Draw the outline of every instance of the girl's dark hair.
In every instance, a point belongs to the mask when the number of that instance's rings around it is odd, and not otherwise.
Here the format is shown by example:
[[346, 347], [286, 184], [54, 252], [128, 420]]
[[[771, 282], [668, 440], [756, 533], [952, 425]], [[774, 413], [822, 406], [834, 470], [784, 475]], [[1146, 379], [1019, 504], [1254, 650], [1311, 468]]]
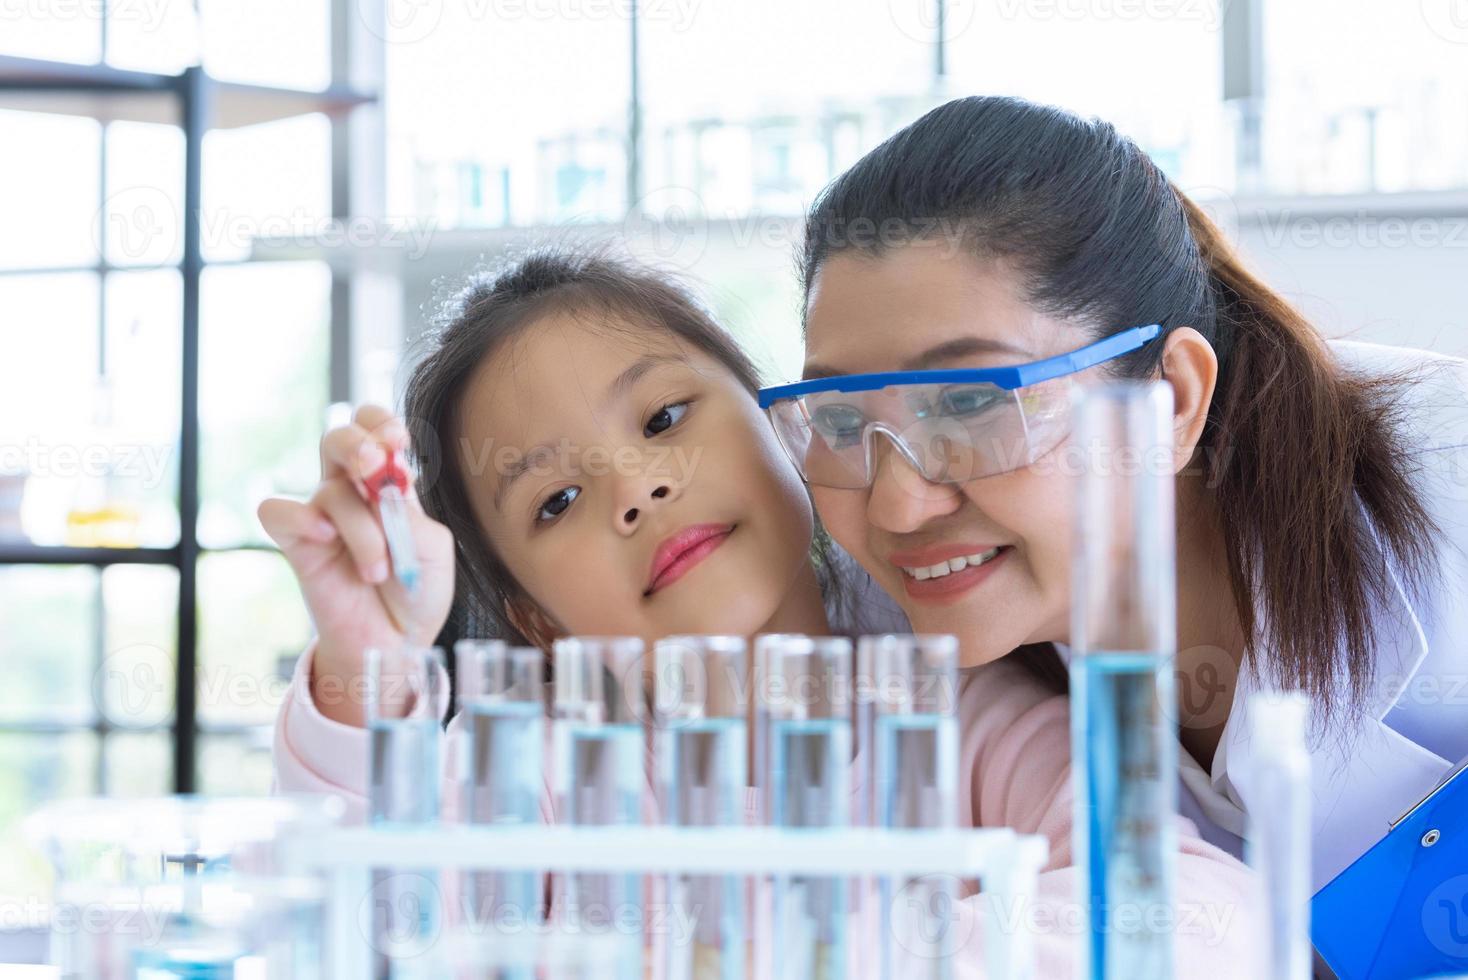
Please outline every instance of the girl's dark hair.
[[535, 249], [499, 272], [476, 274], [441, 313], [442, 327], [428, 335], [428, 349], [413, 370], [405, 392], [404, 413], [413, 436], [418, 493], [426, 513], [449, 528], [455, 540], [456, 597], [444, 639], [459, 636], [498, 636], [520, 644], [527, 641], [505, 614], [507, 601], [526, 596], [479, 528], [470, 505], [466, 480], [456, 452], [465, 387], [477, 367], [525, 328], [549, 314], [593, 317], [600, 327], [636, 331], [645, 325], [667, 330], [679, 340], [721, 362], [753, 396], [761, 385], [757, 370], [739, 346], [679, 284], [656, 271], [587, 247], [557, 246]]
[[1018, 272], [1030, 302], [1044, 313], [1089, 324], [1097, 339], [1138, 324], [1162, 323], [1162, 337], [1113, 367], [1121, 375], [1139, 377], [1157, 372], [1168, 332], [1185, 325], [1200, 331], [1218, 354], [1219, 379], [1202, 438], [1201, 460], [1229, 551], [1228, 571], [1251, 663], [1279, 682], [1306, 690], [1325, 711], [1342, 683], [1352, 705], [1361, 705], [1371, 681], [1373, 607], [1394, 589], [1387, 556], [1396, 561], [1406, 587], [1418, 592], [1434, 573], [1433, 521], [1414, 483], [1410, 456], [1398, 431], [1398, 392], [1405, 379], [1346, 374], [1304, 317], [1248, 270], [1220, 231], [1135, 144], [1106, 123], [1013, 98], [971, 97], [941, 105], [873, 150], [825, 190], [809, 214], [801, 263], [806, 298], [825, 260], [850, 249], [873, 257], [902, 244], [944, 237], [979, 257], [1004, 259]]

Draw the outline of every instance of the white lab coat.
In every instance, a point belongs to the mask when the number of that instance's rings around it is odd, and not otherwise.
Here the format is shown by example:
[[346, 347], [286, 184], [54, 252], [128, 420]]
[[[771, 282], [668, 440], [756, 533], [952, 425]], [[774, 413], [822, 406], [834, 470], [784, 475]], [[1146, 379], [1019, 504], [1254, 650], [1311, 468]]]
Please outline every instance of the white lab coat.
[[[1313, 891], [1319, 889], [1386, 834], [1390, 822], [1432, 789], [1457, 761], [1468, 755], [1468, 362], [1412, 350], [1349, 342], [1332, 342], [1331, 347], [1344, 365], [1374, 373], [1426, 368], [1423, 382], [1413, 385], [1406, 398], [1403, 434], [1421, 457], [1420, 482], [1429, 510], [1443, 532], [1437, 545], [1442, 577], [1429, 593], [1414, 603], [1398, 582], [1377, 617], [1376, 660], [1369, 704], [1362, 712], [1312, 734]], [[1184, 753], [1182, 809], [1197, 822], [1204, 837], [1236, 853], [1251, 810], [1257, 807], [1247, 780], [1253, 754], [1247, 706], [1249, 693], [1267, 688], [1264, 681], [1246, 667], [1238, 680], [1231, 710], [1209, 775]]]

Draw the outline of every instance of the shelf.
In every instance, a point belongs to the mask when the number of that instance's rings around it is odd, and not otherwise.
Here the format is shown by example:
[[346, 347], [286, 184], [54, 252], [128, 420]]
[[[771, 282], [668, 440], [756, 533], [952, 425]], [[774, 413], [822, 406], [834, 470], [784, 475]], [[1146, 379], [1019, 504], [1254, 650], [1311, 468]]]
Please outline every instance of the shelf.
[[[181, 125], [180, 107], [176, 94], [181, 76], [166, 75], [117, 69], [104, 65], [77, 65], [0, 56], [0, 109], [6, 109], [88, 117], [106, 122], [127, 121]], [[373, 94], [335, 86], [319, 91], [296, 90], [213, 80], [211, 128], [237, 128], [312, 113], [339, 115], [376, 100]]]
[[150, 564], [177, 565], [179, 560], [178, 548], [129, 548], [77, 547], [37, 545], [23, 542], [0, 542], [0, 564], [29, 565], [81, 565], [104, 566], [122, 564]]

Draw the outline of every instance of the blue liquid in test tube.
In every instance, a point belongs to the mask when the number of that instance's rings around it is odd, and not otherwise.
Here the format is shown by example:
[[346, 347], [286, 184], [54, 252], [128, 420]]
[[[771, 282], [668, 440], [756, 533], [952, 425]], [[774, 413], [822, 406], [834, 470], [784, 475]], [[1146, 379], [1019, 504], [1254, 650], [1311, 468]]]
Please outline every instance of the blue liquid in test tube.
[[[873, 796], [876, 826], [896, 829], [949, 829], [957, 823], [957, 640], [951, 635], [864, 637], [864, 664], [872, 671], [875, 789]], [[952, 973], [954, 904], [959, 898], [956, 879], [945, 874], [882, 879], [880, 891], [881, 928], [877, 930], [882, 976], [947, 978]]]
[[[464, 743], [460, 759], [459, 788], [464, 822], [484, 826], [522, 826], [539, 824], [544, 781], [545, 707], [542, 677], [546, 660], [538, 648], [512, 647], [499, 640], [462, 640], [455, 644], [458, 705]], [[527, 980], [535, 974], [534, 950], [525, 926], [539, 922], [544, 883], [540, 872], [500, 872], [479, 870], [461, 874], [461, 895], [466, 921], [473, 923], [485, 954], [492, 960], [492, 971], [484, 975], [499, 980]]]
[[[770, 823], [775, 826], [816, 830], [850, 825], [850, 775], [852, 767], [852, 654], [849, 640], [831, 637], [788, 637], [761, 648], [768, 685], [761, 693], [770, 717]], [[776, 875], [773, 892], [773, 965], [776, 978], [830, 980], [846, 976], [849, 949], [847, 927], [849, 881], [843, 877]]]
[[1173, 677], [1176, 636], [1175, 535], [1172, 460], [1172, 393], [1167, 383], [1116, 383], [1089, 388], [1077, 402], [1075, 440], [1089, 461], [1079, 482], [1072, 616], [1071, 704], [1075, 799], [1075, 849], [1084, 884], [1081, 900], [1090, 922], [1086, 935], [1090, 976], [1099, 980], [1166, 980], [1175, 971], [1172, 930], [1148, 924], [1170, 922], [1173, 903], [1178, 766]]
[[[555, 641], [555, 712], [558, 746], [557, 775], [566, 823], [579, 826], [636, 825], [642, 822], [647, 744], [641, 720], [648, 710], [642, 674], [643, 645], [640, 639], [628, 637], [573, 637]], [[643, 980], [642, 877], [637, 874], [572, 872], [565, 876], [566, 918], [585, 934], [616, 937], [615, 976], [620, 980]]]
[[[745, 717], [746, 642], [738, 636], [681, 636], [662, 639], [655, 646], [656, 674], [655, 725], [659, 796], [667, 825], [687, 827], [742, 826], [747, 778], [747, 728]], [[745, 882], [739, 875], [672, 875], [668, 882], [669, 897], [693, 928], [684, 942], [671, 936], [666, 943], [666, 980], [742, 980], [745, 976]]]
[[[375, 826], [427, 829], [437, 824], [440, 811], [440, 767], [442, 731], [438, 715], [444, 677], [442, 651], [437, 648], [409, 648], [392, 651], [370, 649], [367, 654], [368, 697], [365, 705], [369, 738], [369, 820]], [[372, 910], [376, 976], [397, 978], [434, 975], [431, 951], [437, 940], [441, 922], [441, 895], [436, 871], [419, 869], [378, 869], [373, 872]]]

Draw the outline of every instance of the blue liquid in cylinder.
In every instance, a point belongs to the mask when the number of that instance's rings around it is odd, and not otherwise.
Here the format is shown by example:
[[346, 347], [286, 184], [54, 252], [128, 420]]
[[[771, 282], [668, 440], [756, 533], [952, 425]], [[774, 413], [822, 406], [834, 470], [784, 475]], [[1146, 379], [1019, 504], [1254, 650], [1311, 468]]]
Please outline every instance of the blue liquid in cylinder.
[[[715, 718], [681, 723], [664, 733], [662, 761], [669, 823], [680, 826], [737, 826], [743, 824], [746, 774], [746, 726], [741, 718]], [[680, 964], [669, 975], [740, 980], [744, 977], [744, 890], [741, 877], [730, 875], [681, 875], [672, 880], [672, 895], [694, 924], [688, 946], [670, 943], [670, 953]]]
[[1173, 975], [1173, 936], [1169, 926], [1153, 929], [1147, 924], [1171, 922], [1176, 800], [1176, 731], [1161, 706], [1172, 704], [1172, 658], [1147, 653], [1105, 652], [1074, 656], [1070, 666], [1073, 746], [1077, 785], [1078, 862], [1088, 875], [1087, 901], [1090, 915], [1090, 976], [1099, 980], [1160, 980]]
[[[539, 823], [544, 749], [544, 720], [542, 706], [536, 702], [473, 702], [464, 707], [464, 723], [469, 741], [463, 812], [468, 823], [484, 825], [534, 825]], [[541, 875], [534, 872], [501, 872], [485, 871], [466, 874], [464, 901], [469, 920], [482, 923], [537, 921], [541, 904]]]
[[[934, 713], [878, 714], [874, 724], [874, 745], [877, 788], [875, 804], [878, 826], [907, 829], [952, 827], [957, 821], [957, 720], [951, 715]], [[879, 907], [883, 923], [877, 940], [885, 976], [945, 978], [951, 976], [953, 929], [959, 897], [954, 879], [946, 874], [903, 879], [881, 878]], [[901, 901], [894, 901], [894, 889], [900, 887]]]
[[[634, 825], [642, 823], [641, 802], [644, 785], [644, 737], [640, 725], [574, 725], [568, 732], [569, 775], [568, 822], [574, 825]], [[572, 873], [568, 878], [569, 914], [591, 932], [626, 930], [615, 974], [623, 980], [643, 980], [641, 928], [635, 931], [625, 928], [630, 921], [640, 921], [643, 900], [641, 876], [634, 874]]]
[[[439, 818], [440, 749], [442, 732], [436, 718], [374, 719], [370, 724], [369, 814], [372, 825], [400, 828], [430, 826]], [[372, 905], [374, 946], [378, 961], [375, 969], [378, 975], [406, 975], [407, 969], [427, 963], [426, 954], [437, 941], [440, 921], [440, 893], [437, 874], [431, 870], [379, 869], [373, 871]]]
[[[812, 828], [845, 827], [849, 824], [851, 747], [850, 723], [843, 719], [779, 720], [771, 723], [772, 823], [778, 826]], [[847, 882], [843, 879], [825, 877], [777, 876], [774, 895], [774, 966], [777, 977], [833, 980], [846, 974], [847, 941], [845, 932]]]
[[134, 980], [234, 980], [236, 964], [240, 961], [242, 953], [234, 952], [212, 952], [204, 949], [192, 950], [185, 948], [167, 948], [161, 949], [140, 950], [133, 954]]

